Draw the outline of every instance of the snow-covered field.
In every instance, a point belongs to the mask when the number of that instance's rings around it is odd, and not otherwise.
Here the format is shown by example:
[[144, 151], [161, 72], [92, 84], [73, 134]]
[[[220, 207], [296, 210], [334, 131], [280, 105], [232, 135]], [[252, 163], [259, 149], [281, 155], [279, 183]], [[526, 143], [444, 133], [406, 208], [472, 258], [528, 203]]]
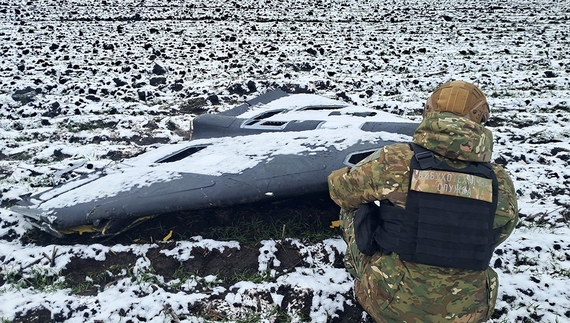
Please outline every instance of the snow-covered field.
[[[568, 1], [419, 0], [415, 1], [332, 0], [312, 1], [201, 1], [108, 1], [4, 0], [0, 2], [0, 199], [3, 206], [62, 181], [57, 172], [82, 159], [101, 166], [153, 149], [153, 144], [174, 143], [187, 139], [190, 119], [197, 113], [222, 111], [276, 87], [295, 93], [308, 92], [382, 110], [417, 120], [425, 98], [438, 84], [455, 78], [475, 82], [487, 95], [493, 111], [489, 126], [495, 134], [494, 160], [504, 166], [515, 180], [522, 222], [511, 238], [498, 249], [491, 264], [500, 274], [500, 293], [493, 322], [570, 322], [570, 38], [570, 6]], [[165, 246], [160, 243], [122, 245], [82, 244], [70, 245], [42, 244], [23, 239], [31, 227], [16, 213], [0, 208], [0, 319], [4, 321], [34, 321], [27, 313], [40, 309], [50, 311], [53, 322], [202, 322], [191, 308], [207, 299], [210, 305], [228, 313], [225, 319], [237, 321], [244, 309], [254, 309], [266, 323], [284, 321], [273, 310], [284, 302], [283, 285], [294, 291], [304, 303], [282, 308], [296, 322], [341, 322], [346, 308], [354, 305], [351, 279], [345, 270], [335, 265], [345, 248], [340, 239], [330, 239], [311, 245], [296, 239], [287, 241], [305, 260], [292, 271], [281, 270], [276, 246], [284, 242], [270, 240], [261, 242], [257, 269], [276, 278], [267, 282], [239, 281], [229, 288], [220, 286], [214, 274], [179, 283], [157, 275], [159, 284], [129, 279], [119, 273], [116, 280], [93, 295], [80, 295], [68, 289], [38, 290], [16, 284], [10, 276], [29, 281], [39, 273], [56, 277], [76, 258], [99, 261], [118, 253], [134, 257], [133, 273], [150, 273], [149, 253], [155, 250], [181, 262], [193, 262], [192, 248], [223, 251], [240, 249], [240, 243], [215, 241], [199, 237]], [[183, 289], [161, 287], [181, 283]], [[296, 315], [304, 307], [307, 315]]]

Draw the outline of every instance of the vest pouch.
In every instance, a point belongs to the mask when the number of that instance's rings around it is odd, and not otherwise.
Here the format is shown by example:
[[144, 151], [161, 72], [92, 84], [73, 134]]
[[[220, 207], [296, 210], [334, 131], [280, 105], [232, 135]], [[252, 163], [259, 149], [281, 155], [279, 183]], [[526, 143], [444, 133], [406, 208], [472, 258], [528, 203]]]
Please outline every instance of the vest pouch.
[[[426, 196], [420, 193], [417, 201], [419, 202], [416, 247], [412, 261], [429, 265], [477, 270], [484, 270], [488, 265], [492, 251], [493, 238], [492, 223], [492, 215], [488, 203], [472, 201], [468, 208], [456, 198], [440, 196]], [[461, 212], [457, 211], [463, 208]]]
[[354, 219], [355, 241], [360, 252], [368, 256], [372, 256], [376, 252], [380, 250], [374, 239], [375, 230], [380, 226], [380, 216], [379, 212], [380, 208], [373, 203], [368, 203], [360, 206], [355, 212]]

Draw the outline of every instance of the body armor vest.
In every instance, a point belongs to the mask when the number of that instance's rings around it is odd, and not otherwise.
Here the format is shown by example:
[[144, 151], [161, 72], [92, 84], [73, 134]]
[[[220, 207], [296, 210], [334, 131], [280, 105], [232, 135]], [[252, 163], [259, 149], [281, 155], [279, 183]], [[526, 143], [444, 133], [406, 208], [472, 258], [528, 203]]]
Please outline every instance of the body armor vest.
[[485, 270], [488, 266], [501, 231], [492, 227], [497, 206], [498, 184], [496, 176], [490, 163], [472, 162], [465, 168], [457, 169], [450, 166], [444, 161], [436, 159], [433, 152], [411, 143], [415, 153], [410, 162], [410, 185], [405, 209], [393, 205], [387, 200], [381, 201], [380, 210], [381, 225], [377, 228], [374, 239], [384, 252], [397, 252], [402, 260], [442, 267], [475, 270]]

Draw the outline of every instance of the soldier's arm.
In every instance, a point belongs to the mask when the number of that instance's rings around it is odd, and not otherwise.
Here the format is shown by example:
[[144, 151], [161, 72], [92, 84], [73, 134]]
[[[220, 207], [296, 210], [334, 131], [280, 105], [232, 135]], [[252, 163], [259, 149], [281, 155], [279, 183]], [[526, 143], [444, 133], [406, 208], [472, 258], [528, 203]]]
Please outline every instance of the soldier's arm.
[[504, 169], [498, 165], [493, 165], [494, 170], [498, 180], [499, 188], [498, 204], [494, 221], [494, 228], [501, 228], [501, 232], [499, 240], [495, 247], [504, 242], [513, 231], [518, 222], [518, 204], [515, 189], [511, 179]]
[[332, 172], [328, 178], [330, 196], [333, 201], [342, 208], [348, 210], [356, 209], [360, 204], [369, 203], [377, 199], [369, 194], [371, 190], [369, 188], [372, 182], [372, 174], [380, 175], [374, 169], [378, 168], [378, 158], [382, 151], [376, 151], [353, 167], [346, 167]]
[[394, 144], [383, 148], [375, 152], [351, 168], [347, 167], [337, 170], [331, 173], [328, 178], [330, 196], [334, 202], [338, 204], [341, 208], [348, 210], [356, 209], [362, 204], [384, 199], [388, 198], [392, 200], [401, 200], [407, 190], [407, 173], [409, 169], [408, 162], [413, 154], [408, 144]]

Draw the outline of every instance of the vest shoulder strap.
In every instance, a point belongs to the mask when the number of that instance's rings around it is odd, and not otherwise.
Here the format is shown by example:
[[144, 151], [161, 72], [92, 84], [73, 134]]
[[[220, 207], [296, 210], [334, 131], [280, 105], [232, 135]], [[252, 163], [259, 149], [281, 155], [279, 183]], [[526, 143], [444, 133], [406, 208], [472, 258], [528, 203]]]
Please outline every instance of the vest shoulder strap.
[[414, 157], [413, 157], [417, 162], [419, 165], [421, 169], [427, 169], [431, 168], [437, 164], [438, 162], [433, 152], [416, 144], [410, 142], [410, 146], [414, 152]]

